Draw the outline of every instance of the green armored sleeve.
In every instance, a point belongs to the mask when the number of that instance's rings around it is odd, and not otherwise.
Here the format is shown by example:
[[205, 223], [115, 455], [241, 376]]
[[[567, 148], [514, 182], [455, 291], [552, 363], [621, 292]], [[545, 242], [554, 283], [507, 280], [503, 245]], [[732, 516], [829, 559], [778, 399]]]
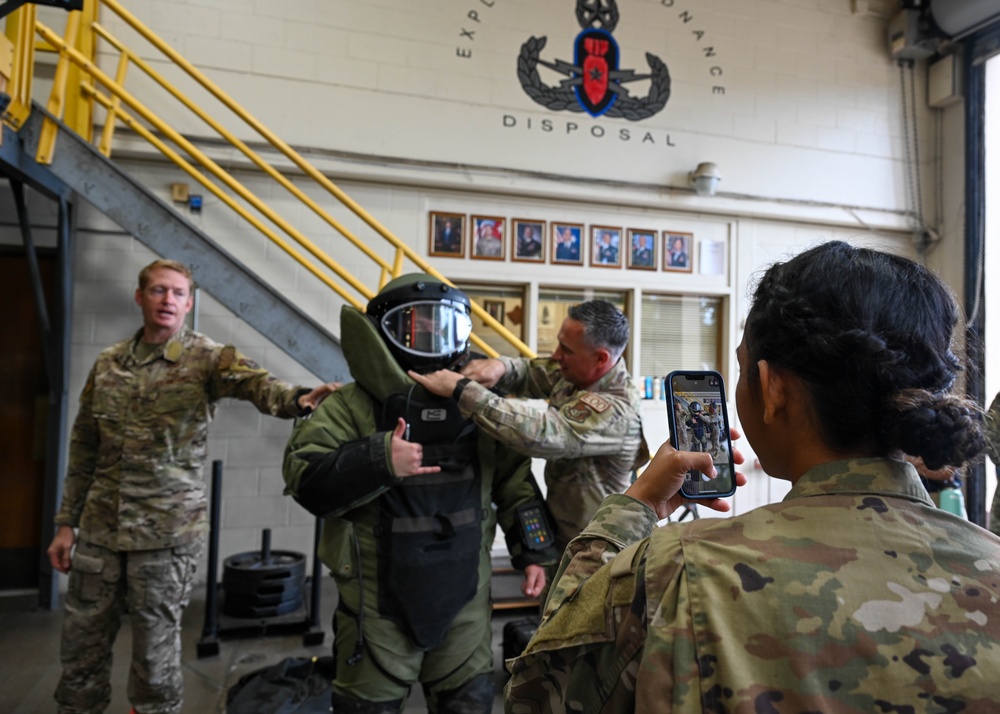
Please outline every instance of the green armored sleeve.
[[519, 507], [533, 503], [542, 504], [543, 498], [532, 473], [530, 459], [489, 438], [486, 443], [496, 445], [491, 462], [494, 469], [492, 500], [497, 505], [497, 521], [504, 534], [513, 567], [523, 570], [529, 564], [552, 565], [558, 561], [559, 554], [554, 545], [538, 550], [529, 549], [524, 544], [517, 512]]
[[391, 432], [377, 432], [371, 403], [356, 384], [349, 384], [327, 397], [311, 417], [297, 420], [285, 451], [283, 467], [287, 495], [291, 495], [310, 512], [323, 517], [341, 514], [373, 499], [398, 482], [392, 470], [390, 446]]

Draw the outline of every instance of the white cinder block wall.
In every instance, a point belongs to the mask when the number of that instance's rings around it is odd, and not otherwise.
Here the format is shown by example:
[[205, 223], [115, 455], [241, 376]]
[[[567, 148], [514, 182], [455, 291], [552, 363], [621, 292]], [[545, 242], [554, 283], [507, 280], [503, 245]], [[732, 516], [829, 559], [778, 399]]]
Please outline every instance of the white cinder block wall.
[[[674, 274], [432, 257], [433, 265], [454, 280], [503, 282], [528, 286], [562, 286], [719, 295], [727, 300], [723, 370], [730, 382], [750, 280], [767, 263], [824, 240], [842, 239], [915, 255], [911, 242], [899, 71], [887, 55], [883, 17], [853, 12], [847, 0], [618, 0], [619, 22], [614, 34], [621, 51], [620, 67], [647, 73], [646, 52], [662, 58], [671, 73], [671, 96], [664, 110], [640, 123], [545, 109], [528, 98], [515, 72], [521, 47], [529, 37], [548, 37], [541, 59], [572, 61], [577, 25], [572, 4], [517, 0], [344, 0], [334, 5], [317, 0], [251, 4], [229, 0], [132, 0], [128, 8], [285, 140], [313, 157], [318, 166], [399, 237], [426, 256], [429, 210], [694, 232], [695, 241], [722, 241], [727, 270], [718, 276]], [[260, 416], [243, 404], [224, 404], [212, 429], [210, 457], [226, 460], [221, 555], [254, 549], [265, 526], [274, 530], [274, 547], [311, 552], [312, 519], [281, 493], [280, 460], [291, 423]], [[137, 270], [155, 257], [92, 210], [82, 210], [80, 220], [70, 412], [98, 349], [133, 333], [140, 317], [131, 299]], [[931, 253], [930, 264], [961, 290], [961, 240], [959, 166], [939, 164], [940, 155], [960, 155], [961, 121], [944, 121], [923, 103], [923, 67], [916, 67], [925, 213], [933, 225], [943, 211], [943, 245]], [[206, 194], [205, 208], [191, 219], [336, 333], [341, 300]], [[198, 328], [220, 340], [229, 340], [283, 378], [312, 385], [314, 378], [206, 295], [198, 308]], [[253, 174], [239, 175], [310, 238], [370, 285], [378, 275], [311, 212]], [[167, 199], [171, 182], [192, 180], [130, 142], [126, 166]], [[723, 176], [719, 196], [699, 197], [687, 190], [687, 174], [701, 161], [716, 161]], [[752, 484], [738, 496], [736, 512], [781, 497], [784, 487], [752, 472]], [[376, 238], [358, 219], [312, 187], [305, 190], [361, 237]], [[645, 416], [652, 447], [667, 437], [661, 403], [649, 403]], [[163, 116], [187, 135], [206, 135], [181, 108], [164, 104]], [[242, 166], [234, 151], [215, 152], [231, 166]], [[633, 96], [646, 96], [648, 82], [631, 84]], [[101, 21], [127, 36], [120, 22], [108, 16]], [[154, 59], [155, 66], [173, 78], [178, 72]], [[558, 78], [541, 69], [542, 81], [554, 86]]]

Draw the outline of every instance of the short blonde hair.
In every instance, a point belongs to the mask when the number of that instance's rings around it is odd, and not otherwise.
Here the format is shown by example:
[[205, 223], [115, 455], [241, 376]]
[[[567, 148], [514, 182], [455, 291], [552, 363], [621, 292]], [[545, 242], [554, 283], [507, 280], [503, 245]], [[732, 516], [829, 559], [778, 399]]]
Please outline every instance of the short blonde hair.
[[177, 261], [166, 259], [158, 259], [143, 268], [140, 272], [138, 278], [139, 289], [143, 291], [148, 284], [151, 272], [157, 269], [167, 269], [175, 271], [185, 276], [189, 282], [189, 289], [193, 292], [196, 286], [190, 269], [185, 265]]

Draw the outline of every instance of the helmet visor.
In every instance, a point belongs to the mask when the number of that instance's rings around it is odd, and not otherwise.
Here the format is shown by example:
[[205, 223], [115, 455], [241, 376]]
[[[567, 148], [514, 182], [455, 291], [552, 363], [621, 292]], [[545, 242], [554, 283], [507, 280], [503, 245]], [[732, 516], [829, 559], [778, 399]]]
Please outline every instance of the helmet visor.
[[381, 320], [382, 329], [387, 338], [400, 349], [423, 357], [446, 357], [465, 350], [472, 329], [472, 323], [466, 307], [462, 304], [432, 301], [410, 303], [390, 309]]

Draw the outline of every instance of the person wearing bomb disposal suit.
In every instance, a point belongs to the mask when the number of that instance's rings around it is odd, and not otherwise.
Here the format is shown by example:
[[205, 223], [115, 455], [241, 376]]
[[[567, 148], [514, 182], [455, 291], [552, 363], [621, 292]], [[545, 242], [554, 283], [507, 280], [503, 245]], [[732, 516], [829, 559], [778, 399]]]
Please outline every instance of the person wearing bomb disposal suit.
[[701, 403], [697, 401], [692, 401], [689, 406], [689, 417], [684, 423], [688, 429], [691, 443], [691, 450], [697, 452], [706, 452], [709, 439], [709, 434], [710, 424], [704, 417]]
[[530, 470], [530, 460], [499, 443], [461, 414], [453, 398], [435, 396], [409, 378], [405, 370], [455, 369], [468, 358], [468, 339], [471, 332], [470, 301], [464, 293], [427, 275], [411, 274], [392, 280], [368, 304], [366, 314], [347, 306], [341, 312], [341, 340], [355, 382], [343, 386], [310, 417], [296, 424], [286, 450], [284, 465], [287, 492], [314, 514], [325, 518], [320, 555], [335, 577], [340, 599], [333, 621], [335, 674], [331, 694], [334, 711], [367, 714], [400, 711], [412, 686], [420, 682], [432, 713], [490, 712], [494, 696], [490, 614], [491, 547], [498, 521], [502, 527], [514, 566], [526, 572], [522, 590], [529, 598], [539, 595], [545, 584], [544, 567], [555, 563], [559, 553], [550, 545], [540, 547], [523, 537], [518, 508], [542, 503]]
[[134, 336], [102, 351], [84, 385], [71, 437], [68, 466], [61, 506], [54, 519], [58, 530], [47, 552], [54, 569], [69, 574], [61, 648], [63, 672], [55, 694], [58, 714], [79, 714], [102, 711], [109, 705], [112, 648], [123, 611], [129, 610], [133, 637], [128, 692], [134, 712], [179, 714], [182, 706], [181, 623], [208, 523], [203, 469], [209, 425], [219, 399], [232, 398], [251, 402], [260, 412], [282, 418], [300, 416], [314, 409], [338, 385], [325, 383], [310, 391], [278, 380], [231, 345], [222, 345], [185, 327], [185, 317], [192, 308], [194, 283], [188, 267], [171, 260], [156, 260], [140, 272], [134, 301], [142, 310], [143, 326]]
[[[502, 358], [470, 361], [459, 374], [447, 371], [411, 376], [436, 394], [455, 394], [462, 411], [494, 437], [525, 455], [547, 459], [545, 468], [546, 502], [556, 524], [556, 545], [560, 550], [585, 527], [607, 494], [624, 492], [631, 482], [633, 472], [650, 458], [642, 430], [640, 395], [621, 357], [630, 335], [627, 318], [610, 301], [590, 300], [570, 308], [558, 334], [558, 347], [550, 359]], [[540, 410], [523, 399], [505, 399], [490, 391], [493, 386], [515, 397], [548, 399], [548, 409]]]

